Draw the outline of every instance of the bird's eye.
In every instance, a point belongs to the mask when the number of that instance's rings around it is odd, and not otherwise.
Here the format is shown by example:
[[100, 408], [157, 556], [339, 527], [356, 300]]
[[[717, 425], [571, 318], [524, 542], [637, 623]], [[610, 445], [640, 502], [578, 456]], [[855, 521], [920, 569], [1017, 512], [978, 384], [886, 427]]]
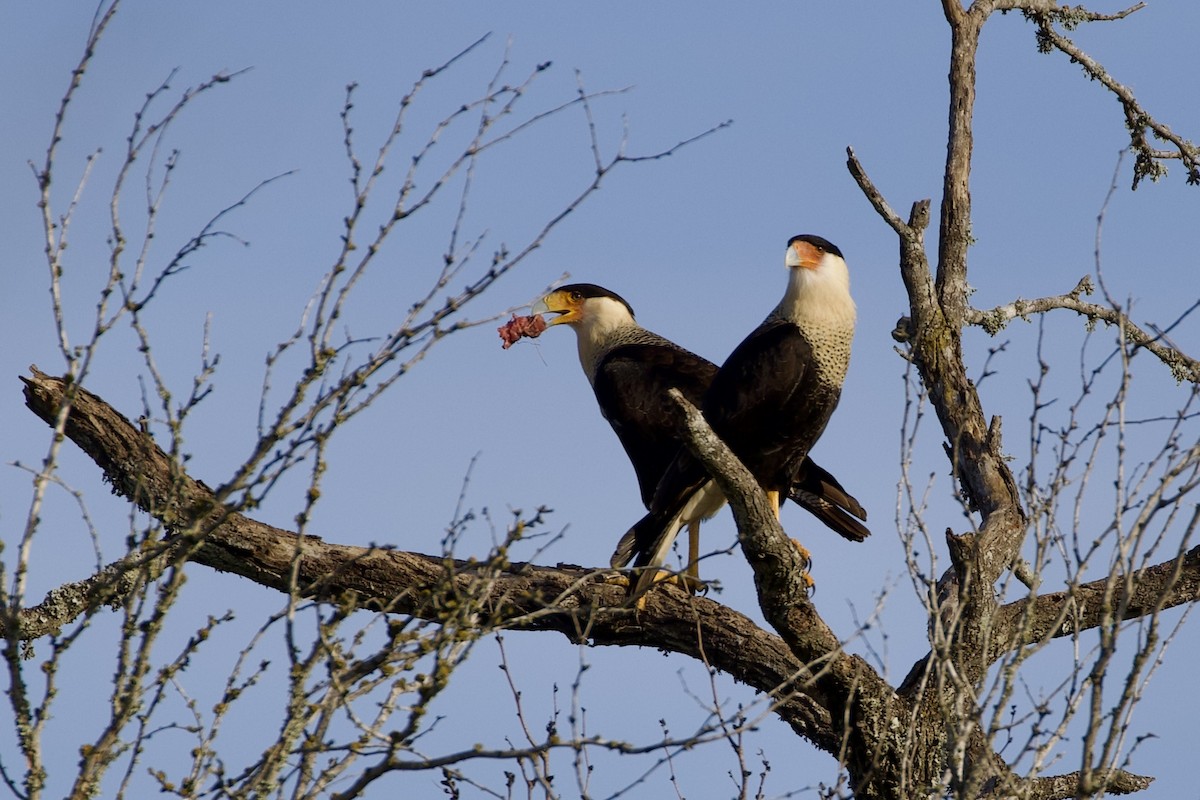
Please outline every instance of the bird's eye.
[[582, 301], [582, 296], [580, 292], [575, 291], [571, 293], [570, 298], [572, 301], [577, 302]]

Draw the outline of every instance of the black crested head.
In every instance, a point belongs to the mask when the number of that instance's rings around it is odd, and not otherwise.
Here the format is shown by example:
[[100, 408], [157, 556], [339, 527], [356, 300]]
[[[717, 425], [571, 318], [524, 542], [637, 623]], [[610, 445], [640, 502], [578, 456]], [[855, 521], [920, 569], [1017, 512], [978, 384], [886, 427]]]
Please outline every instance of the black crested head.
[[588, 283], [574, 283], [559, 287], [556, 291], [579, 294], [584, 299], [607, 297], [620, 303], [628, 310], [631, 317], [635, 317], [634, 311], [628, 302], [621, 296], [599, 285]]
[[811, 234], [802, 234], [791, 237], [788, 242], [788, 247], [798, 241], [806, 242], [820, 249], [825, 252], [832, 253], [840, 258], [844, 258], [843, 254], [837, 246], [822, 237]]

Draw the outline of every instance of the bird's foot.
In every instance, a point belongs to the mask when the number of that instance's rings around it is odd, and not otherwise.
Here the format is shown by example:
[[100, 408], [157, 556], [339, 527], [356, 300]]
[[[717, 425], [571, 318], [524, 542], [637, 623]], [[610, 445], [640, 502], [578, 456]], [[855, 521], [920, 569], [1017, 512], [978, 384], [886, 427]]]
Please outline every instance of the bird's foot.
[[655, 569], [652, 573], [646, 572], [641, 573], [636, 583], [629, 583], [630, 593], [636, 593], [636, 598], [633, 605], [636, 611], [640, 612], [645, 609], [649, 592], [658, 584], [673, 581], [675, 574], [662, 570]]
[[671, 581], [693, 595], [700, 594], [707, 594], [709, 587], [709, 583], [700, 579], [698, 575], [686, 570], [685, 572], [674, 576]]
[[625, 573], [617, 571], [607, 571], [599, 573], [597, 577], [598, 581], [606, 585], [618, 586], [624, 588], [628, 588], [632, 585], [629, 575]]
[[686, 570], [680, 574], [661, 569], [655, 571], [654, 578], [646, 582], [643, 590], [638, 595], [633, 607], [640, 611], [645, 608], [648, 593], [656, 586], [660, 584], [673, 584], [692, 594], [707, 593], [710, 584], [700, 579], [698, 575]]
[[806, 594], [812, 594], [815, 588], [815, 583], [810, 574], [812, 563], [812, 554], [796, 539], [792, 537], [791, 541], [796, 549], [802, 561], [801, 568], [801, 579], [805, 586]]
[[692, 594], [706, 594], [709, 588], [709, 583], [701, 579], [696, 570], [689, 568], [682, 572], [676, 573], [660, 570], [654, 580], [652, 584], [667, 583], [675, 585]]
[[792, 538], [791, 541], [802, 560], [802, 569], [806, 572], [811, 569], [812, 563], [812, 557], [811, 552], [804, 547], [798, 539]]
[[699, 574], [698, 563], [695, 559], [687, 564], [683, 571], [674, 575], [674, 582], [683, 589], [691, 594], [707, 594], [709, 588], [707, 583], [700, 578]]

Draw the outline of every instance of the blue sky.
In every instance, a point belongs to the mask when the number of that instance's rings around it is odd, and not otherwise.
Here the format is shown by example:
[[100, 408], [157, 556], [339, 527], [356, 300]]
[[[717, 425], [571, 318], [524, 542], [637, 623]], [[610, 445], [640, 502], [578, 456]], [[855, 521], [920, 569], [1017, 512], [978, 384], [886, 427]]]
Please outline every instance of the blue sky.
[[[68, 118], [55, 201], [65, 204], [87, 154], [103, 148], [81, 204], [66, 284], [73, 336], [85, 336], [103, 276], [106, 194], [136, 107], [175, 68], [177, 90], [222, 71], [250, 70], [194, 103], [167, 138], [182, 154], [156, 240], [165, 253], [262, 180], [293, 169], [225, 223], [249, 244], [217, 242], [165, 288], [150, 319], [161, 365], [181, 393], [198, 365], [205, 317], [222, 364], [188, 438], [193, 475], [215, 485], [241, 461], [252, 441], [265, 355], [298, 323], [306, 299], [334, 259], [350, 196], [339, 115], [347, 83], [356, 82], [355, 129], [363, 153], [378, 147], [413, 79], [487, 33], [490, 39], [421, 93], [412, 111], [413, 147], [444, 114], [481, 93], [507, 51], [510, 83], [550, 60], [523, 103], [527, 114], [571, 99], [580, 79], [590, 91], [625, 89], [593, 103], [602, 153], [652, 154], [729, 119], [734, 124], [660, 161], [624, 165], [526, 261], [471, 310], [477, 318], [527, 303], [560, 275], [602, 284], [626, 296], [643, 324], [718, 362], [763, 317], [783, 289], [783, 243], [796, 232], [820, 233], [841, 247], [851, 268], [860, 324], [843, 400], [815, 454], [867, 506], [874, 537], [857, 548], [823, 533], [793, 508], [784, 518], [814, 549], [819, 609], [846, 636], [888, 590], [881, 621], [869, 634], [895, 680], [925, 651], [924, 622], [905, 573], [894, 521], [904, 369], [889, 334], [904, 308], [894, 237], [864, 200], [843, 165], [848, 144], [896, 209], [938, 194], [944, 151], [948, 33], [938, 3], [597, 4], [401, 3], [126, 3], [103, 43]], [[473, 459], [465, 503], [503, 523], [508, 509], [550, 505], [564, 536], [542, 560], [600, 566], [640, 508], [633, 473], [594, 404], [566, 330], [502, 352], [492, 324], [450, 338], [340, 435], [312, 530], [332, 541], [436, 552]], [[1062, 56], [1037, 54], [1030, 26], [1013, 14], [993, 19], [985, 32], [979, 65], [971, 279], [976, 307], [1067, 291], [1094, 268], [1096, 221], [1124, 141], [1118, 104]], [[9, 4], [0, 9], [0, 87], [8, 112], [0, 118], [4, 293], [0, 298], [5, 430], [2, 461], [36, 464], [45, 453], [47, 432], [23, 407], [16, 378], [30, 364], [59, 371], [30, 161], [42, 161], [52, 121], [92, 16], [88, 7]], [[653, 741], [660, 716], [677, 732], [695, 724], [700, 711], [679, 685], [708, 686], [699, 665], [651, 652], [585, 650], [553, 637], [511, 634], [507, 646], [535, 720], [551, 706], [550, 685], [569, 686], [581, 657], [594, 665], [584, 691], [614, 737]], [[1194, 230], [1200, 196], [1176, 171], [1131, 194], [1127, 159], [1102, 229], [1104, 277], [1114, 296], [1133, 300], [1136, 319], [1169, 322], [1196, 299]], [[587, 184], [592, 161], [585, 118], [573, 108], [497, 150], [481, 163], [466, 224], [487, 251], [519, 245]], [[1189, 77], [1199, 70], [1193, 40], [1200, 12], [1192, 2], [1159, 0], [1124, 22], [1084, 27], [1075, 37], [1172, 128], [1195, 139], [1200, 117]], [[1160, 735], [1140, 748], [1131, 769], [1160, 779], [1146, 796], [1178, 798], [1194, 788], [1180, 760], [1191, 751], [1184, 721], [1200, 713], [1188, 668], [1197, 654], [1194, 630], [1186, 627], [1149, 689], [1134, 727]], [[454, 209], [446, 206], [401, 233], [364, 284], [346, 325], [355, 336], [377, 335], [395, 323], [440, 257]], [[989, 346], [1010, 342], [983, 390], [987, 412], [1005, 415], [1006, 443], [1018, 461], [1025, 453], [1034, 326], [1017, 323], [994, 340], [968, 332], [975, 375]], [[478, 709], [478, 691], [500, 692], [495, 646], [485, 641], [465, 669], [463, 688], [447, 697], [436, 743], [481, 736], [480, 714], [492, 720], [494, 744], [515, 725], [508, 704]], [[34, 594], [87, 573], [91, 548], [70, 502], [58, 493], [35, 547]], [[769, 720], [750, 746], [772, 761], [768, 797], [835, 779], [833, 762]], [[141, 360], [121, 332], [102, 351], [89, 387], [132, 415], [141, 409]], [[199, 615], [234, 608], [252, 631], [257, 607], [277, 608], [281, 600], [236, 579], [195, 569], [189, 590]], [[113, 559], [127, 528], [126, 511], [79, 454], [67, 451], [63, 476], [85, 494]], [[930, 419], [917, 472], [935, 476], [931, 529], [963, 528]], [[10, 542], [28, 508], [28, 475], [7, 465], [0, 472], [0, 536]], [[1080, 323], [1061, 314], [1046, 329], [1066, 395], [1079, 365]], [[748, 568], [729, 555], [704, 565], [726, 587], [720, 598], [745, 612], [754, 610]], [[1183, 392], [1144, 358], [1136, 366], [1146, 408], [1172, 408]], [[699, 797], [735, 763], [722, 756], [692, 756], [684, 794]], [[304, 488], [300, 480], [285, 484], [257, 516], [290, 527]], [[613, 790], [645, 768], [613, 759], [607, 765]], [[481, 524], [469, 530], [462, 553], [487, 551], [491, 533]], [[714, 547], [733, 541], [733, 523], [726, 514], [708, 528]], [[631, 795], [654, 797], [671, 790], [661, 769]], [[1193, 320], [1174, 333], [1183, 349], [1200, 353], [1200, 335]], [[68, 688], [58, 711], [62, 722], [87, 705]], [[718, 691], [733, 704], [753, 699], [725, 680]], [[390, 784], [433, 792], [436, 776]], [[75, 743], [58, 755], [63, 770], [75, 764]], [[467, 707], [474, 718], [469, 732], [457, 728]]]

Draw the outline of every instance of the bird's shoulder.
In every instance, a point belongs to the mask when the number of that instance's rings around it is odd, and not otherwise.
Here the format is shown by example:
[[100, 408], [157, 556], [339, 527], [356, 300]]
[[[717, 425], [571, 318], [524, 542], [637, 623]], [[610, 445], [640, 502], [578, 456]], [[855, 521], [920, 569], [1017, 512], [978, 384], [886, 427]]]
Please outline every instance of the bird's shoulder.
[[697, 403], [717, 373], [717, 367], [711, 362], [685, 349], [664, 340], [664, 344], [652, 341], [622, 344], [609, 351], [597, 366], [596, 390], [609, 389], [626, 393], [645, 393], [657, 397], [665, 393], [668, 388], [677, 388], [690, 400]]
[[768, 319], [740, 343], [723, 364], [714, 380], [706, 402], [706, 412], [710, 405], [726, 406], [725, 411], [755, 405], [750, 399], [767, 400], [773, 392], [785, 391], [790, 394], [812, 362], [813, 349], [811, 343], [797, 325], [786, 320]]

